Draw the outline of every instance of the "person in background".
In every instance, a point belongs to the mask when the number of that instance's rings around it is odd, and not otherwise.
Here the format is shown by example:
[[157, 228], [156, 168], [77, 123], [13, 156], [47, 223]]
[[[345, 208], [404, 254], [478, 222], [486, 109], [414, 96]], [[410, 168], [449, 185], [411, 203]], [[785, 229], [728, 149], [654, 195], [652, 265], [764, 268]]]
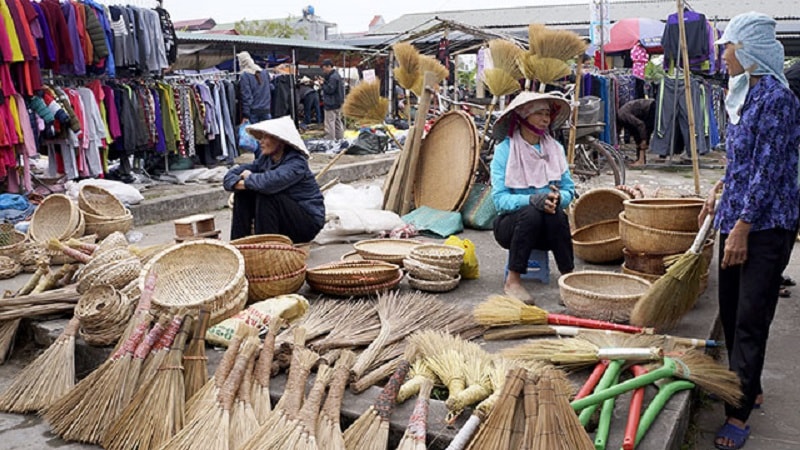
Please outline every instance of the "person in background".
[[303, 123], [306, 129], [311, 123], [321, 123], [322, 118], [319, 97], [318, 93], [314, 88], [312, 80], [306, 76], [303, 76], [298, 83], [297, 92], [297, 98], [298, 106], [302, 105], [304, 114]]
[[575, 197], [575, 185], [571, 177], [562, 145], [552, 137], [551, 131], [560, 127], [569, 116], [570, 106], [563, 98], [554, 95], [531, 92], [523, 92], [515, 98], [498, 119], [493, 130], [494, 138], [501, 142], [496, 146], [491, 165], [492, 197], [499, 215], [494, 224], [494, 235], [497, 242], [504, 248], [509, 250], [508, 274], [504, 286], [504, 293], [526, 302], [532, 301], [532, 297], [521, 284], [521, 275], [527, 273], [529, 255], [533, 249], [551, 250], [561, 275], [574, 270], [574, 260], [570, 229], [567, 216], [564, 211]]
[[[703, 219], [716, 209], [715, 226], [720, 232], [719, 277], [719, 308], [730, 368], [740, 378], [743, 394], [740, 405], [725, 404], [726, 420], [714, 439], [715, 448], [725, 450], [735, 450], [744, 447], [751, 431], [747, 422], [753, 409], [759, 407], [763, 399], [761, 380], [770, 326], [775, 314], [782, 273], [788, 263], [797, 231], [800, 202], [798, 183], [798, 146], [800, 142], [800, 102], [791, 91], [783, 70], [784, 48], [776, 38], [776, 21], [767, 15], [751, 12], [732, 17], [717, 45], [726, 45], [723, 56], [730, 77], [725, 105], [729, 118], [726, 136], [727, 167], [725, 175], [711, 190], [699, 218]], [[721, 197], [716, 206], [716, 193], [724, 186]]]
[[637, 160], [631, 165], [636, 166], [646, 165], [646, 153], [649, 147], [650, 138], [655, 128], [656, 108], [656, 104], [654, 99], [637, 99], [625, 103], [619, 110], [617, 114], [617, 119], [619, 127], [625, 130], [634, 137], [637, 147]]
[[253, 163], [233, 167], [226, 174], [223, 181], [224, 190], [234, 192], [233, 210], [230, 240], [236, 239], [254, 234], [280, 234], [288, 236], [294, 243], [310, 242], [324, 226], [325, 210], [322, 193], [308, 164], [309, 153], [290, 116], [284, 116], [280, 118], [260, 122], [248, 126], [246, 130], [260, 142], [261, 154]]
[[[271, 90], [272, 90], [269, 73], [256, 64], [249, 53], [245, 51], [238, 54], [237, 56], [240, 72], [240, 89], [242, 117], [242, 122], [256, 123], [265, 120], [271, 119]], [[256, 151], [256, 158], [258, 155], [258, 151]]]
[[325, 74], [325, 77], [318, 77], [318, 81], [322, 83], [321, 87], [324, 112], [324, 126], [326, 134], [326, 138], [330, 140], [339, 140], [343, 139], [344, 127], [341, 110], [344, 101], [345, 93], [345, 89], [344, 84], [341, 78], [330, 59], [325, 59], [322, 64], [322, 69]]

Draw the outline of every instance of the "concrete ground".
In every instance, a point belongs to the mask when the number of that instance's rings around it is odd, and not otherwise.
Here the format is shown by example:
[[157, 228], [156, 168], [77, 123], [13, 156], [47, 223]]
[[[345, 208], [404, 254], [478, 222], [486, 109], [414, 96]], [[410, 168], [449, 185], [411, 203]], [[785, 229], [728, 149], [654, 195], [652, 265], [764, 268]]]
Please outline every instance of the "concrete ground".
[[[797, 332], [793, 327], [800, 315], [800, 286], [792, 297], [781, 301], [773, 330], [764, 378], [766, 396], [764, 409], [754, 414], [751, 423], [755, 431], [747, 449], [800, 449], [800, 434], [797, 408], [798, 392], [791, 381], [791, 376], [800, 364], [800, 358], [788, 347], [796, 341]], [[670, 401], [638, 449], [711, 449], [712, 436], [723, 419], [720, 404], [695, 395], [698, 414], [691, 415], [689, 406], [692, 400], [691, 395], [678, 395]], [[481, 276], [479, 280], [465, 281], [454, 291], [440, 295], [441, 300], [457, 302], [469, 309], [490, 294], [501, 292], [506, 253], [494, 241], [491, 232], [467, 230], [460, 236], [475, 242], [480, 262]], [[0, 435], [5, 439], [1, 448], [18, 449], [88, 449], [97, 447], [64, 442], [49, 433], [47, 426], [34, 416], [0, 414]], [[676, 168], [672, 170], [644, 170], [628, 172], [628, 185], [640, 184], [646, 192], [662, 195], [692, 193], [694, 184], [690, 170]], [[712, 271], [708, 290], [700, 299], [696, 308], [680, 324], [674, 334], [701, 338], [718, 337], [716, 324], [716, 276]], [[535, 296], [537, 304], [552, 312], [564, 311], [558, 303], [557, 269], [551, 260], [552, 273], [547, 286], [530, 280], [526, 286]], [[444, 408], [441, 402], [433, 401], [429, 424], [429, 449], [443, 449], [456, 430], [443, 424]], [[19, 342], [11, 360], [0, 368], [1, 390], [35, 353], [35, 347], [28, 342]], [[136, 230], [142, 233], [141, 245], [162, 243], [172, 238], [174, 231], [171, 221], [162, 221], [149, 225], [137, 226]], [[365, 411], [378, 392], [377, 387], [357, 396], [348, 393], [345, 397], [343, 413], [345, 424]], [[310, 267], [337, 259], [352, 248], [351, 244], [331, 244], [312, 248], [309, 260]], [[629, 397], [622, 396], [618, 402], [612, 423], [611, 445], [620, 445]], [[392, 427], [394, 443], [398, 439], [413, 407], [412, 402], [407, 402], [394, 412]], [[224, 209], [214, 211], [217, 228], [227, 237], [230, 225], [230, 211]], [[701, 193], [722, 175], [720, 170], [703, 170]], [[579, 183], [579, 190], [584, 191], [596, 186], [608, 186], [608, 176], [602, 176]], [[0, 282], [0, 289], [12, 289], [24, 283], [24, 276]], [[786, 274], [800, 280], [800, 260], [794, 257]], [[576, 260], [576, 269], [618, 270], [618, 266], [594, 266]], [[512, 341], [503, 343], [493, 342], [484, 344], [488, 351], [495, 351], [504, 346], [513, 345]], [[198, 187], [176, 188], [175, 195], [191, 195]], [[279, 377], [273, 385], [273, 395], [280, 395], [283, 380]], [[302, 291], [312, 301], [319, 296], [304, 287]], [[209, 350], [211, 362], [220, 356], [217, 350]], [[586, 374], [578, 374], [574, 380], [581, 383]], [[404, 280], [400, 289], [409, 289]], [[21, 341], [34, 339], [22, 335]], [[653, 395], [654, 389], [649, 389], [648, 397]]]

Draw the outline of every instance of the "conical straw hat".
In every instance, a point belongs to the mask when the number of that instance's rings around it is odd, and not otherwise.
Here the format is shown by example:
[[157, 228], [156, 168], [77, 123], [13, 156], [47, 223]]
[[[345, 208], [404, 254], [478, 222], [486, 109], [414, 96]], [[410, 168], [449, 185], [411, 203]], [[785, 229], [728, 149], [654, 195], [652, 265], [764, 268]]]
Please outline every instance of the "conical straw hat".
[[246, 131], [258, 139], [263, 134], [268, 134], [282, 141], [286, 144], [294, 148], [308, 158], [310, 155], [291, 117], [287, 115], [277, 119], [272, 119], [263, 121], [247, 126]]
[[550, 127], [552, 129], [557, 129], [568, 119], [570, 112], [570, 104], [564, 99], [553, 94], [524, 91], [517, 95], [514, 99], [508, 106], [497, 120], [493, 129], [493, 134], [495, 138], [501, 140], [508, 136], [512, 112], [517, 108], [537, 100], [548, 100], [551, 105], [552, 117]]

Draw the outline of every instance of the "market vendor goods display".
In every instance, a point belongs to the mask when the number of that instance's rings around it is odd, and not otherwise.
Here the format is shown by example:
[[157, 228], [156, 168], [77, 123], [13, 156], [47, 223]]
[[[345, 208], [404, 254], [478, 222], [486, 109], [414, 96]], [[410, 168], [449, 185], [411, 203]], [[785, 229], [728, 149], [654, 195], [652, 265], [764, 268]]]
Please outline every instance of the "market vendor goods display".
[[411, 287], [419, 290], [433, 292], [445, 292], [456, 288], [461, 280], [460, 268], [463, 263], [465, 252], [463, 248], [449, 245], [431, 244], [425, 244], [413, 248], [408, 257], [404, 259], [404, 265], [408, 272], [408, 280]]
[[400, 267], [394, 264], [375, 260], [365, 260], [363, 261], [337, 262], [322, 265], [308, 270], [307, 280], [311, 288], [319, 292], [336, 296], [359, 296], [373, 294], [395, 288], [404, 276]]
[[237, 248], [243, 257], [245, 275], [248, 281], [248, 301], [253, 302], [280, 295], [293, 293], [300, 289], [305, 281], [307, 252], [294, 246], [288, 237], [281, 235], [255, 235], [231, 241], [231, 245]]
[[582, 271], [562, 275], [559, 279], [559, 287], [561, 298], [571, 313], [579, 317], [614, 322], [627, 322], [630, 318], [631, 311], [638, 300], [650, 289], [651, 285], [647, 280], [631, 275], [600, 271]]

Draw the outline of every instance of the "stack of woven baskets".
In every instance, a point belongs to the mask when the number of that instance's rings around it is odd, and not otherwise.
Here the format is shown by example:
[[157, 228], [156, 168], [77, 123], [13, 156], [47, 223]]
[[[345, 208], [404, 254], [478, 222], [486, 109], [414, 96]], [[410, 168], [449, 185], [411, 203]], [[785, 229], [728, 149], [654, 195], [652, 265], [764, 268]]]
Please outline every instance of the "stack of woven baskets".
[[571, 210], [573, 228], [572, 237], [573, 247], [575, 256], [589, 263], [603, 264], [618, 261], [623, 258], [622, 248], [623, 247], [619, 232], [619, 215], [623, 210], [623, 202], [630, 199], [629, 195], [621, 190], [610, 188], [597, 188], [589, 191], [579, 197], [573, 204]]
[[202, 307], [210, 312], [210, 324], [214, 325], [242, 310], [248, 298], [248, 281], [245, 275], [245, 267], [243, 255], [233, 246], [218, 240], [203, 239], [183, 243], [169, 247], [150, 259], [141, 272], [139, 279], [140, 290], [144, 292], [145, 281], [150, 273], [156, 274], [156, 283], [152, 296], [153, 309], [162, 314], [174, 314], [183, 309], [197, 311]]
[[308, 270], [306, 280], [311, 288], [321, 293], [337, 296], [359, 296], [375, 294], [386, 290], [395, 288], [403, 278], [403, 273], [398, 265], [379, 260], [365, 260], [361, 261], [343, 261], [322, 265]]
[[22, 271], [23, 267], [18, 258], [22, 253], [22, 249], [25, 239], [25, 235], [14, 229], [13, 225], [6, 223], [0, 224], [0, 279], [12, 278]]
[[403, 261], [416, 246], [423, 244], [420, 241], [408, 239], [371, 239], [360, 241], [354, 244], [355, 251], [365, 260], [374, 260], [387, 262], [398, 265], [402, 267]]
[[81, 296], [75, 308], [74, 315], [80, 319], [80, 335], [89, 345], [101, 346], [110, 345], [118, 341], [124, 331], [133, 312], [134, 301], [110, 285], [99, 285], [91, 288]]
[[84, 217], [82, 213], [68, 197], [62, 194], [51, 194], [44, 199], [36, 209], [31, 219], [28, 234], [31, 241], [45, 244], [52, 239], [62, 241], [83, 236], [85, 229]]
[[461, 278], [459, 272], [464, 259], [465, 252], [463, 248], [448, 245], [436, 244], [423, 244], [411, 250], [409, 257], [404, 260], [404, 265], [408, 272], [408, 282], [411, 287], [419, 290], [431, 292], [445, 292], [457, 288]]
[[289, 238], [282, 235], [266, 234], [246, 237], [232, 241], [231, 244], [239, 250], [243, 257], [245, 274], [249, 285], [248, 302], [254, 302], [281, 295], [293, 293], [299, 290], [305, 282], [307, 252], [294, 246]]
[[133, 217], [130, 211], [109, 191], [101, 187], [93, 185], [85, 185], [80, 188], [78, 196], [78, 204], [86, 223], [86, 233], [95, 234], [101, 239], [116, 231], [125, 233], [131, 229], [133, 224]]
[[[654, 198], [630, 200], [624, 201], [624, 211], [619, 216], [619, 229], [624, 248], [624, 263], [622, 267], [623, 272], [654, 281], [666, 272], [664, 258], [674, 255], [682, 254], [690, 248], [699, 230], [697, 218], [704, 200], [695, 198]], [[708, 273], [707, 269], [710, 263], [713, 251], [714, 241], [709, 238], [702, 248], [703, 262], [706, 271], [701, 277], [701, 291], [706, 288]]]
[[141, 260], [128, 249], [127, 243], [123, 244], [106, 243], [102, 247], [98, 247], [93, 254], [90, 261], [81, 268], [77, 275], [77, 292], [83, 294], [98, 286], [108, 286], [118, 289], [123, 289], [131, 282], [137, 279], [142, 269]]

